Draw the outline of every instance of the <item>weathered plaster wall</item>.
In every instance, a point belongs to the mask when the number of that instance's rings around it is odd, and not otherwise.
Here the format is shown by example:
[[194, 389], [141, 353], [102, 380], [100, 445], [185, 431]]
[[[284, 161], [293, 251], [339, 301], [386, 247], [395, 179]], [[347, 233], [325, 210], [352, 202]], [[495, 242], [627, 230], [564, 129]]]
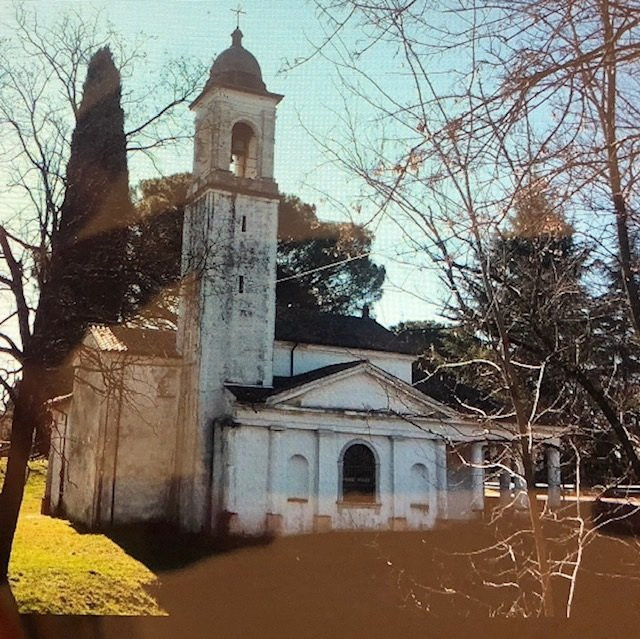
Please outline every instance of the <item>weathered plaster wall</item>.
[[[380, 417], [370, 420], [355, 416], [308, 413], [304, 411], [289, 413], [270, 410], [260, 420], [246, 412], [238, 416], [239, 422], [254, 421], [233, 429], [234, 444], [230, 448], [233, 459], [229, 490], [235, 496], [228, 509], [234, 513], [231, 529], [235, 533], [256, 534], [264, 531], [268, 524], [277, 521], [280, 533], [295, 534], [316, 530], [337, 529], [428, 528], [433, 526], [437, 517], [446, 515], [438, 499], [438, 491], [446, 491], [437, 473], [437, 463], [443, 463], [444, 449], [436, 437], [425, 433], [417, 434], [416, 429], [397, 419]], [[377, 498], [375, 505], [355, 507], [342, 501], [341, 454], [348, 445], [356, 442], [366, 443], [374, 451], [377, 461]]]
[[275, 292], [277, 199], [231, 192], [216, 188], [207, 191], [189, 208], [185, 220], [186, 259], [183, 267], [187, 280], [184, 291], [192, 297], [183, 303], [185, 313], [181, 321], [179, 342], [185, 356], [185, 371], [182, 382], [179, 417], [180, 438], [179, 449], [181, 520], [187, 528], [197, 530], [205, 526], [211, 492], [218, 493], [219, 487], [211, 485], [211, 451], [214, 421], [229, 412], [223, 391], [224, 382], [270, 386], [272, 381], [273, 339], [275, 327]]
[[64, 450], [66, 468], [64, 492], [62, 500], [62, 511], [70, 520], [90, 526], [95, 524], [97, 513], [97, 502], [102, 466], [105, 429], [110, 399], [106, 388], [104, 372], [108, 363], [100, 358], [96, 361], [81, 363], [76, 369], [74, 378], [73, 397], [67, 422], [66, 440], [58, 443], [59, 448]]
[[275, 341], [274, 346], [273, 362], [274, 376], [288, 376], [297, 375], [329, 365], [359, 360], [367, 360], [383, 370], [408, 383], [412, 383], [412, 363], [415, 357], [407, 355], [360, 349], [350, 349], [338, 347], [304, 344], [296, 344], [289, 342]]
[[118, 397], [118, 421], [114, 420], [111, 425], [109, 439], [112, 449], [113, 466], [109, 469], [108, 508], [104, 508], [103, 517], [118, 524], [140, 521], [164, 520], [169, 517], [169, 497], [174, 477], [175, 431], [178, 389], [179, 360], [168, 360], [163, 362], [143, 361], [133, 362], [124, 369], [122, 398]]
[[63, 401], [59, 401], [50, 407], [53, 420], [53, 424], [51, 432], [50, 447], [45, 494], [45, 498], [49, 500], [48, 506], [50, 514], [56, 514], [60, 512], [64, 490], [64, 484], [66, 477], [66, 457], [65, 444], [67, 440], [68, 420], [71, 407], [71, 396]]
[[[174, 473], [175, 426], [178, 390], [178, 359], [140, 360], [117, 353], [99, 353], [96, 349], [89, 360], [80, 361], [76, 370], [73, 393], [66, 417], [57, 412], [57, 427], [52, 438], [51, 467], [49, 471], [51, 504], [54, 510], [61, 506], [61, 511], [73, 521], [91, 526], [163, 519], [169, 516], [169, 493]], [[60, 495], [60, 473], [64, 469], [64, 492]]]

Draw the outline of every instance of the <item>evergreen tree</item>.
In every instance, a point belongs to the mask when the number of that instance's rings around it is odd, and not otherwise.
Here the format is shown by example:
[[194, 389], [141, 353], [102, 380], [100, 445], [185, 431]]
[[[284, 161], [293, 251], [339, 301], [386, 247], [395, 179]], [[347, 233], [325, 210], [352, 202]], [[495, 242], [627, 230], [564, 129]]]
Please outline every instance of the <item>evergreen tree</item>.
[[337, 313], [352, 314], [380, 299], [385, 275], [384, 267], [375, 264], [369, 257], [373, 236], [368, 230], [358, 224], [325, 222], [317, 219], [315, 206], [304, 203], [296, 196], [284, 196], [279, 207], [278, 234], [278, 281], [276, 296], [279, 305], [300, 308], [316, 308]]
[[[634, 431], [624, 423], [637, 395], [637, 357], [630, 355], [634, 349], [631, 330], [624, 313], [619, 313], [621, 296], [612, 290], [599, 297], [585, 285], [583, 275], [592, 251], [576, 240], [573, 228], [567, 223], [543, 185], [536, 181], [525, 188], [517, 200], [514, 213], [505, 232], [496, 237], [489, 262], [495, 303], [500, 305], [522, 388], [526, 390], [528, 409], [536, 421], [559, 424], [572, 431], [572, 439], [581, 451], [583, 482], [605, 483], [614, 477], [624, 476], [627, 465], [637, 459], [632, 442]], [[499, 342], [482, 284], [478, 282], [470, 288], [475, 313], [467, 325], [489, 345]], [[501, 388], [502, 378], [489, 370], [478, 379], [478, 386]]]
[[89, 63], [71, 146], [66, 178], [66, 190], [58, 229], [53, 238], [49, 270], [44, 279], [34, 327], [34, 341], [43, 352], [46, 365], [59, 365], [82, 337], [87, 326], [92, 323], [110, 323], [121, 320], [125, 288], [124, 271], [126, 259], [128, 227], [132, 222], [134, 213], [129, 194], [124, 115], [120, 102], [121, 90], [120, 75], [114, 64], [110, 50], [106, 47], [96, 52]]
[[158, 326], [174, 326], [176, 322], [176, 310], [178, 305], [183, 219], [191, 177], [190, 173], [181, 173], [162, 178], [145, 179], [138, 185], [139, 197], [136, 207], [136, 220], [131, 229], [126, 276], [126, 288], [124, 304], [125, 316]]

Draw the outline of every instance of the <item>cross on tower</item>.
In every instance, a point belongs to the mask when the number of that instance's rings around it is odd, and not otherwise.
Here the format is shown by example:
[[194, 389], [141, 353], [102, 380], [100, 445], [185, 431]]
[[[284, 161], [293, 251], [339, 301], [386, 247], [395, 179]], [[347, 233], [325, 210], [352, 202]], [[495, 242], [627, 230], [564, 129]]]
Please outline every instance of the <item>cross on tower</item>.
[[245, 14], [246, 16], [246, 12], [242, 10], [242, 8], [240, 4], [239, 3], [236, 9], [231, 9], [231, 12], [236, 13], [237, 23], [236, 27], [239, 28], [240, 13], [241, 14]]

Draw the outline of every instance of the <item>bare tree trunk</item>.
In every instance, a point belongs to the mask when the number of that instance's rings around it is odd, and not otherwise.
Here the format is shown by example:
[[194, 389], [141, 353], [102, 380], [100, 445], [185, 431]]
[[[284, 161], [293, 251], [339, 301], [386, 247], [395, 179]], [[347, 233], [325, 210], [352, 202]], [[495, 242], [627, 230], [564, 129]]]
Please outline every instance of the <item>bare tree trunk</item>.
[[603, 107], [600, 111], [607, 152], [607, 166], [614, 212], [616, 219], [616, 228], [619, 247], [619, 259], [633, 327], [637, 337], [640, 338], [640, 292], [633, 272], [631, 244], [629, 236], [627, 207], [623, 192], [619, 160], [616, 126], [617, 97], [616, 58], [613, 27], [608, 0], [600, 0], [600, 11], [604, 34], [606, 83], [604, 87]]
[[542, 524], [541, 513], [535, 489], [533, 457], [529, 448], [530, 431], [520, 390], [520, 384], [512, 364], [510, 354], [511, 344], [501, 311], [493, 295], [493, 289], [483, 262], [483, 278], [486, 292], [490, 300], [492, 311], [500, 339], [500, 345], [502, 352], [502, 367], [510, 396], [514, 407], [519, 435], [520, 449], [523, 465], [524, 478], [526, 482], [529, 507], [529, 513], [539, 570], [539, 577], [544, 617], [554, 617], [554, 601], [547, 544]]
[[0, 637], [11, 639], [24, 639], [26, 636], [22, 627], [16, 601], [10, 588], [7, 583], [0, 583]]
[[44, 386], [40, 367], [33, 364], [26, 364], [23, 370], [23, 377], [15, 400], [9, 453], [5, 477], [0, 496], [0, 584], [8, 584], [8, 567], [21, 503], [24, 492], [26, 473], [33, 437], [37, 424], [46, 419], [43, 399], [40, 389]]

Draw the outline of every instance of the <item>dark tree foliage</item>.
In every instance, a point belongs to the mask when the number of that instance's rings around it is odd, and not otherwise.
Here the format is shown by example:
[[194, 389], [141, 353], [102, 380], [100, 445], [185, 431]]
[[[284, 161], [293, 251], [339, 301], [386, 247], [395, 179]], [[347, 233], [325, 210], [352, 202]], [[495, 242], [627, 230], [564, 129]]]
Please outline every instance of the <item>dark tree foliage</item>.
[[370, 231], [357, 224], [325, 222], [318, 220], [315, 206], [303, 203], [298, 197], [284, 196], [280, 204], [278, 230], [278, 282], [276, 294], [279, 305], [300, 308], [316, 308], [337, 313], [352, 314], [380, 299], [385, 275], [385, 267], [374, 264], [369, 257], [373, 237]]
[[114, 64], [110, 49], [104, 48], [94, 54], [89, 64], [72, 141], [66, 176], [67, 186], [61, 210], [60, 225], [52, 239], [52, 251], [48, 270], [43, 279], [42, 290], [34, 327], [34, 346], [43, 356], [47, 365], [59, 365], [82, 337], [87, 326], [92, 323], [109, 323], [121, 320], [125, 285], [124, 274], [127, 246], [128, 228], [133, 219], [133, 208], [130, 200], [124, 128], [124, 114], [120, 104], [121, 94], [120, 75]]
[[[584, 360], [591, 345], [591, 301], [582, 282], [583, 271], [589, 251], [575, 241], [573, 230], [554, 207], [543, 190], [530, 186], [516, 202], [515, 212], [506, 231], [495, 237], [489, 262], [489, 269], [495, 301], [499, 306], [518, 367], [518, 374], [532, 402], [537, 401], [536, 412], [548, 421], [556, 421], [573, 392], [555, 366], [559, 362]], [[483, 283], [470, 277], [470, 292], [473, 299], [474, 316], [465, 318], [476, 333], [489, 345], [499, 343], [498, 330], [494, 323]], [[539, 366], [545, 366], [541, 376]]]
[[[547, 192], [540, 186], [529, 185], [516, 202], [515, 213], [506, 231], [495, 238], [490, 261], [489, 274], [493, 284], [494, 296], [503, 316], [518, 376], [528, 404], [527, 409], [537, 422], [574, 427], [573, 441], [579, 444], [583, 481], [590, 483], [605, 483], [614, 477], [624, 476], [628, 465], [638, 459], [623, 423], [629, 398], [637, 395], [630, 380], [625, 381], [624, 369], [632, 375], [634, 357], [629, 357], [631, 326], [625, 330], [614, 324], [626, 321], [626, 315], [620, 312], [622, 297], [610, 291], [604, 296], [595, 296], [593, 287], [587, 287], [584, 276], [592, 254], [591, 248], [578, 242], [573, 229], [564, 219]], [[482, 282], [469, 278], [474, 315], [464, 318], [471, 330], [490, 346], [499, 344], [498, 332]], [[487, 388], [487, 382], [501, 388], [501, 376], [488, 367], [476, 386]], [[487, 348], [488, 359], [493, 349]]]
[[486, 345], [478, 338], [456, 325], [446, 325], [429, 320], [404, 322], [392, 327], [393, 332], [419, 356], [413, 364], [412, 376], [414, 385], [429, 396], [462, 411], [479, 410], [494, 414], [500, 411], [501, 405], [493, 398], [499, 394], [500, 384], [496, 388], [494, 375], [490, 382], [483, 378], [481, 368], [460, 364], [478, 357], [485, 359], [488, 355]]
[[[384, 267], [376, 265], [368, 256], [373, 238], [370, 232], [356, 224], [323, 222], [318, 220], [314, 206], [306, 204], [296, 197], [284, 196], [279, 205], [276, 296], [278, 305], [347, 314], [354, 313], [380, 299], [385, 275]], [[141, 323], [174, 324], [177, 304], [176, 286], [179, 281], [183, 215], [190, 178], [190, 174], [178, 174], [168, 177], [143, 181], [139, 186], [140, 196], [137, 206], [137, 220], [133, 226], [129, 244], [125, 306], [128, 316], [136, 316]]]
[[131, 229], [126, 274], [126, 291], [124, 305], [125, 316], [139, 319], [142, 323], [149, 322], [159, 325], [173, 326], [176, 320], [175, 310], [178, 302], [178, 290], [182, 241], [182, 223], [191, 176], [188, 172], [165, 177], [145, 180], [138, 185], [139, 197], [136, 207], [136, 220]]

